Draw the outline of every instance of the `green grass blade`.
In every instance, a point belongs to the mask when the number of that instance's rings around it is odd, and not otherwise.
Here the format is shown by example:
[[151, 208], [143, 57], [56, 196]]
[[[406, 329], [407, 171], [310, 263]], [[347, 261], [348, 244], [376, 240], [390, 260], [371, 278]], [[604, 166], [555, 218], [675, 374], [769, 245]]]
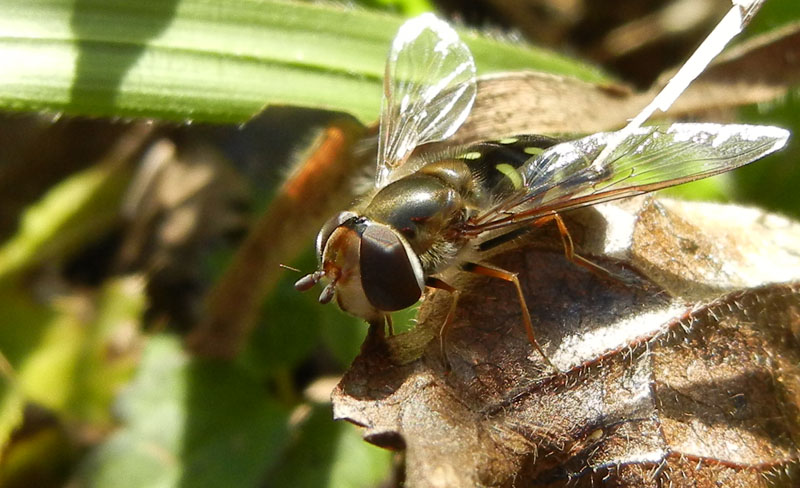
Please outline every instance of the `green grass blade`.
[[[112, 117], [149, 117], [176, 121], [243, 122], [268, 104], [285, 104], [338, 110], [351, 113], [364, 122], [377, 119], [385, 54], [402, 18], [385, 14], [331, 6], [263, 0], [1, 0], [0, 5], [0, 110], [63, 112], [67, 114]], [[529, 68], [571, 75], [587, 80], [602, 79], [595, 69], [539, 49], [468, 34], [467, 41], [475, 51], [477, 65], [482, 72]]]

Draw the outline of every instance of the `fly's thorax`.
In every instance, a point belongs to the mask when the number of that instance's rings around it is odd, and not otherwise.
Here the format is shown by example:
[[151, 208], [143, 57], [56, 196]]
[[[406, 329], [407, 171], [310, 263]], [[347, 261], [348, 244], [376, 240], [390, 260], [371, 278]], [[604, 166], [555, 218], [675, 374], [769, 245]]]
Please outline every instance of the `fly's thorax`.
[[432, 176], [457, 192], [463, 197], [467, 199], [471, 198], [473, 193], [478, 189], [474, 176], [468, 164], [463, 160], [452, 158], [444, 158], [426, 164], [417, 171], [421, 175]]
[[377, 320], [387, 312], [404, 309], [416, 303], [424, 288], [424, 274], [419, 260], [406, 240], [391, 227], [348, 212], [343, 212], [329, 221], [329, 225], [336, 225], [326, 237], [322, 235], [328, 225], [321, 231], [319, 241], [324, 240], [320, 257], [321, 272], [332, 283], [337, 302], [342, 310], [366, 320]]
[[451, 242], [461, 240], [459, 231], [468, 216], [466, 201], [459, 189], [451, 186], [447, 180], [423, 171], [418, 172], [389, 184], [378, 192], [364, 211], [364, 215], [374, 221], [384, 223], [399, 232], [421, 258], [426, 272], [433, 272], [425, 262], [425, 254], [443, 241]]

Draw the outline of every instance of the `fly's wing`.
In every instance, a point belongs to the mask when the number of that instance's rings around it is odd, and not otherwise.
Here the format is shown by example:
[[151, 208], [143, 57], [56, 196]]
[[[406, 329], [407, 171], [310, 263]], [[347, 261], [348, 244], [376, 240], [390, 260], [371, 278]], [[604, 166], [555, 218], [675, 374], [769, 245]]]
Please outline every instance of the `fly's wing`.
[[524, 181], [523, 189], [506, 198], [489, 211], [475, 219], [472, 230], [488, 230], [531, 220], [554, 212], [640, 194], [722, 173], [745, 165], [782, 148], [788, 140], [789, 132], [781, 128], [766, 126], [706, 124], [687, 123], [661, 127], [642, 127], [628, 136], [602, 161], [596, 159], [614, 133], [599, 133], [577, 140], [559, 144], [526, 162], [519, 170]]
[[423, 143], [441, 140], [450, 136], [460, 127], [468, 115], [474, 101], [476, 92], [475, 65], [470, 51], [448, 24], [431, 14], [424, 14], [403, 24], [394, 39], [387, 59], [381, 115], [376, 180], [376, 186], [380, 187], [397, 178], [392, 174], [403, 164], [415, 147]]

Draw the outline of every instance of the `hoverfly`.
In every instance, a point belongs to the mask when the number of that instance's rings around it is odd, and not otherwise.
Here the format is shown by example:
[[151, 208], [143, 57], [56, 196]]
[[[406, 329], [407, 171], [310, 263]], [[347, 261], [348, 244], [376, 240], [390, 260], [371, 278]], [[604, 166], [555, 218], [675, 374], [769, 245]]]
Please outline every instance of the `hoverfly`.
[[[441, 273], [458, 265], [463, 270], [504, 279], [516, 286], [528, 339], [549, 366], [555, 368], [537, 343], [517, 275], [482, 262], [465, 262], [466, 249], [481, 250], [481, 243], [551, 221], [557, 223], [569, 258], [588, 267], [596, 266], [576, 254], [558, 212], [649, 192], [729, 171], [783, 148], [790, 133], [778, 127], [690, 123], [643, 127], [627, 132], [600, 133], [564, 143], [542, 136], [520, 136], [450, 148], [434, 156], [412, 157], [411, 152], [420, 144], [447, 139], [459, 128], [468, 115], [476, 95], [475, 65], [470, 51], [448, 24], [427, 13], [400, 26], [387, 58], [379, 133], [375, 187], [349, 210], [338, 213], [323, 225], [315, 241], [320, 269], [300, 279], [295, 286], [303, 292], [322, 280], [327, 282], [318, 300], [323, 304], [335, 299], [342, 310], [377, 325], [391, 324], [389, 313], [417, 303], [427, 286], [451, 291], [454, 299], [439, 336], [444, 354], [443, 338], [454, 311], [459, 292], [443, 280]], [[618, 138], [604, 157], [598, 158], [613, 136]]]

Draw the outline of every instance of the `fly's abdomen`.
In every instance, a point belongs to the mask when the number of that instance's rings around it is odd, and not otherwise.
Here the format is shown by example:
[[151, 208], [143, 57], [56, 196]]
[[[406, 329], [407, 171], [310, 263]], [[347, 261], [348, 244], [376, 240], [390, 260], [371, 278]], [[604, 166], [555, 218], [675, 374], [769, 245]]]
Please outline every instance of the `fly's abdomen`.
[[474, 177], [475, 183], [481, 187], [481, 193], [488, 195], [495, 200], [525, 187], [526, 182], [523, 174], [520, 170], [527, 161], [540, 154], [546, 149], [556, 144], [557, 140], [544, 136], [530, 135], [512, 137], [470, 145], [459, 149], [452, 158], [464, 162], [469, 168]]

